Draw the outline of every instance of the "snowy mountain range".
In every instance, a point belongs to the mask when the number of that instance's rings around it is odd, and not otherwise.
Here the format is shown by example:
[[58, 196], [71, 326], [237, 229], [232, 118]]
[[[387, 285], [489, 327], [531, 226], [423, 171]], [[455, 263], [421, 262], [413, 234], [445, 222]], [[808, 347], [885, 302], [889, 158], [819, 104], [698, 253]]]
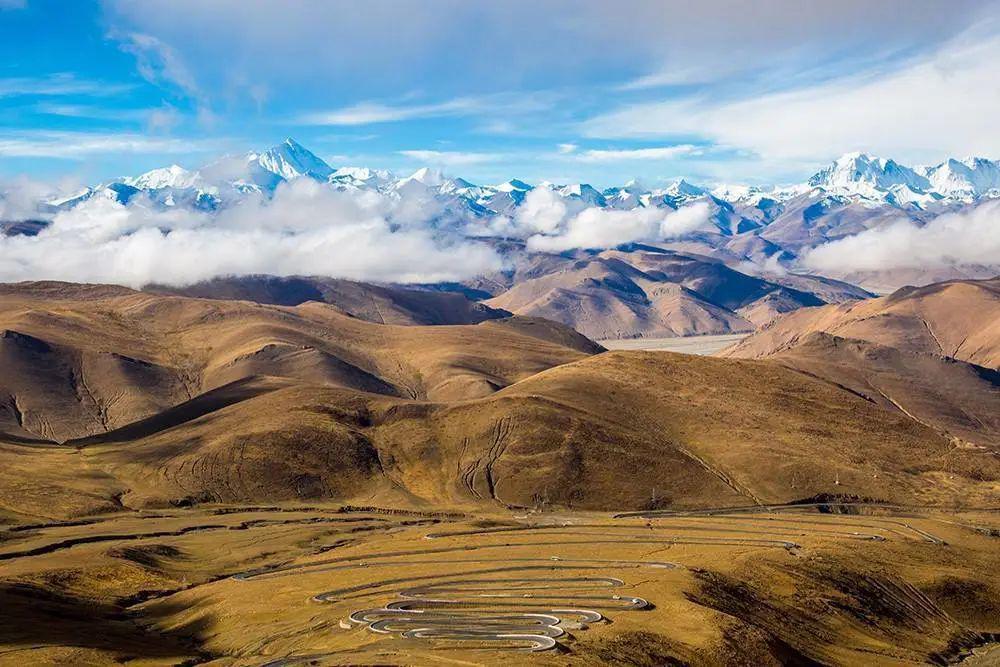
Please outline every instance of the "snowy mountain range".
[[[926, 210], [990, 198], [1000, 198], [1000, 162], [982, 158], [952, 159], [934, 166], [909, 167], [893, 161], [859, 152], [842, 156], [801, 184], [782, 187], [724, 185], [709, 189], [680, 180], [658, 189], [643, 189], [633, 182], [601, 191], [588, 184], [541, 184], [560, 196], [584, 205], [627, 210], [639, 207], [677, 207], [702, 199], [721, 209], [727, 220], [719, 229], [733, 232], [765, 224], [791, 201], [805, 196], [832, 205], [852, 203], [874, 208], [886, 206], [910, 210]], [[251, 151], [243, 156], [224, 158], [193, 172], [175, 164], [92, 187], [71, 196], [48, 202], [50, 209], [62, 210], [99, 195], [124, 203], [141, 192], [163, 206], [191, 206], [211, 210], [230, 203], [249, 193], [270, 194], [280, 183], [308, 177], [343, 190], [375, 190], [389, 194], [420, 193], [465, 205], [475, 215], [511, 215], [534, 187], [518, 179], [495, 185], [478, 185], [461, 178], [449, 178], [437, 171], [426, 167], [400, 179], [388, 171], [361, 167], [334, 168], [291, 138], [262, 152]], [[733, 214], [744, 219], [733, 224]]]
[[[915, 230], [931, 224], [941, 213], [985, 211], [988, 217], [1000, 198], [1000, 163], [982, 158], [950, 160], [934, 166], [914, 167], [862, 153], [845, 154], [801, 184], [778, 187], [723, 185], [710, 188], [679, 180], [653, 190], [634, 182], [601, 190], [585, 183], [533, 185], [517, 179], [486, 186], [424, 167], [405, 177], [366, 167], [333, 167], [292, 139], [268, 149], [220, 159], [193, 171], [174, 165], [110, 181], [46, 203], [43, 213], [55, 214], [96, 198], [155, 207], [217, 211], [253, 198], [270, 198], [282, 184], [305, 179], [344, 192], [376, 192], [433, 211], [433, 229], [473, 237], [504, 255], [505, 270], [461, 285], [471, 293], [493, 295], [497, 285], [505, 285], [513, 294], [497, 307], [547, 316], [601, 335], [612, 335], [601, 317], [592, 325], [569, 320], [558, 313], [593, 313], [588, 303], [603, 302], [609, 291], [622, 303], [611, 310], [627, 319], [661, 297], [674, 303], [663, 312], [697, 312], [699, 324], [670, 331], [717, 333], [749, 326], [803, 305], [863, 297], [869, 292], [888, 292], [904, 284], [922, 284], [953, 278], [980, 278], [997, 274], [1000, 263], [980, 260], [925, 267], [914, 263], [866, 269], [833, 266], [814, 276], [807, 260], [815, 248], [907, 219]], [[593, 207], [616, 211], [614, 216], [589, 216], [590, 224], [610, 225], [633, 216], [619, 216], [618, 211], [636, 211], [635, 220], [650, 219], [641, 209], [664, 209], [664, 220], [673, 211], [684, 208], [683, 220], [694, 220], [679, 233], [634, 237], [623, 243], [615, 235], [578, 237], [563, 245], [531, 248], [531, 233], [517, 227], [534, 214], [533, 191], [543, 195], [541, 208], [561, 199], [565, 206], [560, 223], [568, 226], [576, 214]], [[739, 281], [766, 281], [767, 287], [745, 302], [721, 304], [711, 288], [727, 270]], [[4, 236], [38, 234], [48, 224], [41, 215], [35, 226], [7, 222], [0, 230]], [[689, 262], [692, 274], [681, 292], [660, 290], [660, 282], [673, 284], [678, 262]], [[617, 323], [614, 336], [647, 333], [643, 325]], [[553, 313], [523, 304], [563, 303]], [[645, 298], [631, 284], [657, 285]], [[661, 331], [663, 322], [650, 315], [651, 331]]]
[[[746, 270], [795, 271], [799, 260], [815, 247], [904, 219], [921, 228], [941, 214], [975, 208], [985, 201], [1000, 199], [1000, 163], [982, 158], [954, 159], [932, 166], [913, 167], [863, 153], [845, 154], [801, 184], [779, 187], [723, 185], [711, 189], [680, 180], [652, 190], [633, 182], [602, 190], [585, 183], [532, 185], [517, 179], [494, 185], [481, 185], [425, 167], [403, 178], [384, 170], [359, 167], [334, 168], [290, 138], [268, 150], [220, 159], [193, 172], [175, 164], [133, 177], [118, 179], [42, 205], [42, 214], [69, 209], [91, 198], [102, 197], [124, 204], [140, 196], [161, 207], [186, 207], [211, 212], [251, 197], [270, 197], [281, 183], [307, 178], [342, 191], [374, 191], [388, 197], [435, 203], [433, 225], [480, 238], [508, 235], [509, 225], [495, 223], [503, 217], [516, 219], [519, 209], [533, 190], [544, 189], [563, 199], [570, 214], [591, 207], [626, 211], [647, 208], [675, 210], [697, 203], [703, 207], [696, 223], [681, 235], [660, 241], [658, 246], [709, 257]], [[888, 290], [903, 281], [922, 282], [922, 274], [902, 276], [892, 271], [856, 275], [846, 271], [827, 271], [828, 277], [843, 279], [876, 291]], [[980, 277], [997, 273], [994, 263], [933, 275], [936, 280], [952, 277]]]

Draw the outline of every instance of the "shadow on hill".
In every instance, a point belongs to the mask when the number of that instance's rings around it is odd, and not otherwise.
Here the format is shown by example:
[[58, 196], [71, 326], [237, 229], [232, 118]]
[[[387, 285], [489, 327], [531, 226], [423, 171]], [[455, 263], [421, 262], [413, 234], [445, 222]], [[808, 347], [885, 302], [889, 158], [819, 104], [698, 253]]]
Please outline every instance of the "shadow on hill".
[[38, 437], [33, 437], [14, 434], [7, 432], [0, 431], [0, 443], [12, 444], [27, 447], [52, 448], [60, 448], [65, 446], [60, 443]]
[[[83, 599], [63, 594], [32, 583], [20, 582], [0, 582], [0, 607], [3, 611], [4, 622], [0, 624], [0, 645], [10, 648], [23, 647], [72, 647], [112, 652], [116, 661], [123, 662], [129, 659], [176, 659], [177, 664], [211, 658], [202, 648], [205, 634], [213, 619], [204, 615], [166, 633], [144, 629], [137, 618], [130, 616], [124, 608], [114, 604]], [[150, 623], [180, 610], [163, 604], [157, 606], [155, 612], [142, 616], [141, 623]]]
[[226, 407], [284, 387], [290, 386], [291, 382], [278, 378], [253, 376], [232, 382], [217, 389], [209, 391], [181, 404], [147, 418], [102, 434], [68, 441], [65, 445], [83, 447], [90, 445], [123, 442], [140, 439], [196, 419]]

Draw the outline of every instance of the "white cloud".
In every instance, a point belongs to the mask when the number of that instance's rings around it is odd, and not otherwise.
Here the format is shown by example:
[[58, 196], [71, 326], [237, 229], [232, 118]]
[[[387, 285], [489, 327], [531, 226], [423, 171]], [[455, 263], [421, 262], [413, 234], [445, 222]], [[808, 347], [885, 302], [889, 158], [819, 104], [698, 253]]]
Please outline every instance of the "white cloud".
[[712, 211], [708, 203], [701, 201], [680, 208], [667, 214], [660, 224], [659, 235], [661, 239], [676, 238], [692, 232], [702, 227], [709, 221]]
[[828, 274], [841, 275], [853, 271], [868, 271], [905, 268], [938, 268], [968, 265], [1000, 266], [1000, 201], [991, 201], [970, 209], [940, 215], [922, 227], [907, 218], [815, 247], [802, 257], [801, 264], [806, 268]]
[[175, 85], [184, 92], [196, 99], [201, 98], [201, 93], [194, 76], [176, 49], [153, 35], [132, 32], [121, 37], [121, 49], [135, 56], [138, 73], [150, 83], [167, 83]]
[[339, 126], [358, 126], [378, 123], [395, 122], [418, 118], [468, 115], [482, 109], [480, 102], [474, 98], [458, 98], [439, 103], [404, 106], [392, 106], [366, 102], [335, 110], [305, 114], [299, 120], [302, 124]]
[[556, 234], [539, 234], [529, 238], [527, 244], [528, 250], [556, 252], [574, 248], [606, 248], [641, 239], [648, 239], [653, 237], [660, 222], [665, 215], [662, 210], [652, 209], [636, 209], [628, 211], [605, 210], [594, 208], [588, 208], [566, 221]]
[[427, 150], [404, 150], [398, 152], [399, 154], [426, 164], [441, 166], [458, 166], [494, 162], [504, 158], [502, 154], [495, 153]]
[[20, 96], [66, 96], [75, 95], [98, 96], [107, 96], [116, 95], [129, 90], [133, 87], [126, 84], [113, 84], [97, 81], [79, 79], [68, 73], [59, 73], [40, 77], [22, 77], [0, 78], [0, 98]]
[[788, 273], [788, 269], [782, 264], [781, 260], [784, 253], [778, 252], [760, 261], [745, 260], [738, 263], [735, 268], [744, 274], [767, 278], [775, 276], [783, 276]]
[[90, 155], [116, 153], [161, 154], [186, 154], [220, 149], [222, 142], [214, 140], [179, 139], [164, 137], [152, 137], [140, 134], [39, 131], [24, 131], [8, 135], [0, 134], [0, 156], [75, 159], [83, 159]]
[[707, 203], [699, 202], [677, 210], [650, 208], [637, 208], [627, 211], [585, 207], [578, 202], [564, 199], [543, 186], [530, 192], [516, 214], [511, 226], [514, 232], [527, 236], [528, 250], [555, 252], [576, 248], [607, 248], [634, 241], [658, 241], [678, 237], [696, 230], [707, 222], [711, 212]]
[[5, 183], [0, 183], [0, 221], [15, 221], [28, 219], [39, 218], [38, 203], [45, 199], [56, 196], [56, 190], [48, 184], [23, 177], [19, 177]]
[[170, 130], [181, 122], [181, 115], [175, 107], [165, 104], [157, 108], [109, 108], [98, 106], [57, 102], [43, 101], [35, 104], [31, 107], [33, 111], [41, 114], [73, 118], [88, 119], [132, 123], [144, 123], [147, 129], [154, 132]]
[[380, 137], [380, 135], [375, 133], [366, 133], [362, 134], [350, 133], [340, 133], [336, 134], [325, 134], [316, 138], [326, 142], [336, 143], [341, 142], [360, 142], [371, 141]]
[[577, 154], [577, 159], [584, 162], [602, 162], [640, 160], [669, 160], [681, 157], [700, 154], [702, 148], [689, 144], [683, 144], [674, 146], [630, 149], [606, 150], [588, 150]]
[[574, 161], [586, 163], [598, 163], [660, 160], [664, 161], [703, 154], [703, 148], [688, 144], [663, 147], [639, 148], [636, 149], [592, 150], [579, 151], [576, 144], [559, 144], [555, 155], [550, 154], [477, 152], [471, 151], [407, 150], [398, 151], [398, 154], [427, 164], [445, 166], [458, 166], [496, 162], [514, 157], [528, 161], [542, 159], [561, 159], [568, 158]]
[[176, 108], [168, 104], [165, 104], [159, 108], [148, 110], [146, 118], [146, 126], [150, 132], [168, 132], [178, 125], [181, 121], [182, 117]]
[[373, 124], [399, 122], [413, 119], [476, 116], [503, 116], [493, 121], [505, 122], [512, 116], [549, 109], [557, 98], [551, 93], [525, 92], [514, 93], [504, 92], [478, 96], [465, 96], [432, 103], [388, 105], [374, 102], [363, 102], [346, 107], [331, 110], [307, 113], [297, 118], [297, 122], [308, 125], [341, 126], [361, 126]]
[[[199, 84], [194, 73], [185, 60], [181, 53], [170, 44], [153, 35], [136, 32], [131, 32], [123, 35], [113, 34], [120, 42], [120, 48], [135, 57], [137, 70], [144, 79], [153, 84], [172, 86], [195, 103], [198, 121], [205, 125], [211, 125], [216, 119], [211, 109], [208, 96]], [[251, 97], [259, 104], [264, 87], [256, 85], [247, 87]], [[162, 113], [150, 120], [153, 128], [164, 129], [163, 121], [168, 117]]]
[[159, 210], [140, 200], [124, 206], [108, 199], [94, 198], [69, 211], [58, 213], [50, 226], [35, 237], [20, 236], [0, 238], [0, 281], [43, 279], [124, 284], [135, 288], [151, 282], [187, 284], [221, 275], [263, 273], [281, 275], [314, 274], [373, 281], [430, 282], [457, 280], [499, 268], [501, 260], [489, 246], [434, 231], [430, 218], [436, 209], [419, 206], [416, 212], [404, 202], [372, 192], [357, 194], [339, 192], [305, 178], [280, 186], [271, 200], [249, 199], [214, 216], [185, 210]]
[[618, 90], [625, 91], [643, 90], [685, 83], [684, 78], [684, 74], [671, 71], [666, 71], [643, 75], [618, 86]]
[[723, 145], [752, 150], [766, 157], [823, 159], [858, 148], [916, 161], [932, 156], [1000, 153], [1000, 126], [994, 121], [1000, 114], [1000, 89], [997, 85], [996, 63], [1000, 61], [1000, 36], [967, 33], [936, 51], [891, 71], [881, 68], [793, 90], [731, 100], [714, 97], [691, 97], [678, 100], [631, 105], [584, 122], [584, 134], [597, 137], [641, 137], [700, 136]]
[[[442, 0], [357, 2], [348, 13], [340, 3], [315, 0], [280, 2], [261, 0], [105, 0], [102, 5], [108, 23], [123, 31], [154, 35], [181, 51], [208, 91], [228, 93], [247, 72], [276, 92], [289, 83], [309, 85], [318, 96], [329, 90], [329, 103], [342, 105], [354, 100], [388, 98], [418, 83], [425, 91], [448, 99], [476, 90], [514, 89], [538, 82], [553, 89], [606, 83], [609, 73], [648, 74], [638, 68], [686, 73], [697, 67], [711, 74], [733, 62], [750, 71], [789, 62], [808, 67], [854, 54], [929, 47], [965, 26], [984, 8], [982, 0], [952, 0], [944, 12], [934, 0], [840, 0], [834, 3], [810, 3], [807, 12], [800, 0], [677, 2], [658, 0], [552, 0], [510, 0], [501, 3]], [[344, 90], [354, 94], [345, 103]]]
[[[514, 221], [517, 228], [523, 230], [529, 234], [539, 233], [546, 234], [556, 232], [569, 215], [572, 200], [568, 200], [558, 195], [548, 188], [538, 187], [527, 193], [523, 202], [516, 212]], [[573, 212], [578, 212], [583, 205], [575, 204], [576, 208]]]

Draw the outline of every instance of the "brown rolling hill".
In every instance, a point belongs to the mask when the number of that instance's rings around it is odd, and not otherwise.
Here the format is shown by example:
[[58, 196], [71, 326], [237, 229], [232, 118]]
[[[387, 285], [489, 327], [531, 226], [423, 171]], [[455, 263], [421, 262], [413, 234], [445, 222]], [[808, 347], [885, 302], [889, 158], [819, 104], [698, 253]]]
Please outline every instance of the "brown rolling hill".
[[944, 282], [918, 288], [906, 287], [885, 297], [844, 304], [802, 309], [783, 317], [761, 331], [723, 352], [723, 356], [753, 358], [767, 357], [794, 347], [805, 337], [814, 332], [823, 332], [840, 337], [865, 341], [911, 353], [923, 353], [948, 357], [993, 369], [1000, 369], [1000, 277], [987, 280], [964, 280]]
[[609, 339], [643, 337], [666, 337], [751, 331], [784, 313], [803, 307], [824, 304], [823, 300], [809, 292], [773, 283], [741, 273], [714, 259], [647, 246], [635, 245], [596, 253], [580, 253], [570, 256], [533, 255], [507, 277], [510, 287], [485, 302], [490, 306], [523, 315], [539, 316], [566, 324], [594, 339]]
[[[0, 520], [76, 516], [121, 509], [222, 502], [330, 501], [411, 508], [546, 506], [617, 510], [787, 502], [831, 494], [909, 504], [974, 505], [996, 501], [1000, 468], [993, 441], [996, 431], [994, 377], [969, 364], [916, 366], [879, 349], [849, 349], [850, 355], [884, 355], [880, 373], [857, 375], [847, 359], [839, 376], [798, 359], [740, 360], [645, 352], [607, 352], [557, 323], [512, 317], [471, 326], [391, 326], [366, 322], [314, 301], [291, 307], [153, 295], [117, 288], [43, 283], [0, 288], [0, 325], [8, 332], [0, 390], [12, 402], [0, 441]], [[947, 382], [904, 397], [896, 390], [907, 367], [915, 378], [935, 372]], [[133, 360], [99, 373], [85, 361], [98, 355]]]
[[[728, 360], [665, 353], [607, 352], [545, 371], [483, 398], [444, 402], [415, 401], [286, 380], [253, 379], [223, 387], [134, 426], [69, 443], [78, 453], [76, 465], [94, 475], [93, 497], [102, 493], [129, 508], [201, 502], [259, 502], [331, 499], [343, 502], [411, 507], [516, 506], [565, 506], [589, 509], [639, 509], [651, 507], [705, 507], [791, 501], [829, 493], [907, 503], [980, 503], [995, 496], [1000, 467], [990, 450], [955, 447], [950, 439], [904, 413], [886, 408], [851, 391], [772, 362]], [[16, 502], [38, 507], [37, 491]]]
[[0, 287], [0, 429], [17, 437], [37, 437], [57, 441], [108, 431], [156, 413], [212, 389], [251, 376], [291, 377], [303, 382], [413, 398], [450, 399], [484, 395], [546, 368], [580, 358], [601, 348], [556, 323], [487, 321], [477, 325], [421, 327], [380, 325], [346, 315], [332, 306], [311, 301], [295, 307], [153, 295], [117, 287], [68, 285], [64, 283], [33, 283]]
[[954, 450], [978, 449], [996, 458], [1000, 452], [1000, 352], [1000, 280], [983, 281], [952, 281], [920, 288], [906, 288], [891, 295], [854, 304], [808, 309], [791, 314], [719, 354], [726, 357], [767, 358], [847, 390], [888, 409], [897, 411], [951, 439]]
[[846, 339], [819, 332], [808, 335], [795, 346], [774, 354], [771, 359], [810, 375], [830, 381], [888, 409], [895, 409], [951, 438], [955, 447], [985, 447], [1000, 452], [1000, 372], [938, 355], [907, 352], [865, 341]]
[[951, 440], [919, 421], [831, 383], [771, 362], [727, 360], [665, 353], [609, 352], [545, 371], [481, 399], [444, 402], [412, 401], [350, 390], [273, 380], [229, 385], [135, 426], [68, 444], [80, 449], [80, 463], [118, 482], [115, 492], [125, 506], [140, 507], [196, 502], [263, 502], [283, 500], [333, 499], [360, 504], [386, 503], [414, 507], [458, 507], [484, 503], [511, 506], [555, 505], [591, 509], [640, 509], [652, 506], [700, 507], [783, 502], [833, 493], [905, 503], [977, 503], [995, 493], [1000, 466], [989, 450], [954, 447]]
[[300, 276], [286, 277], [253, 275], [217, 278], [185, 287], [172, 287], [161, 285], [144, 286], [144, 291], [157, 294], [215, 299], [250, 301], [275, 305], [294, 306], [311, 301], [327, 303], [356, 318], [382, 324], [421, 325], [475, 324], [487, 320], [509, 317], [510, 313], [490, 307], [454, 292], [411, 289], [393, 285], [377, 285], [333, 278]]

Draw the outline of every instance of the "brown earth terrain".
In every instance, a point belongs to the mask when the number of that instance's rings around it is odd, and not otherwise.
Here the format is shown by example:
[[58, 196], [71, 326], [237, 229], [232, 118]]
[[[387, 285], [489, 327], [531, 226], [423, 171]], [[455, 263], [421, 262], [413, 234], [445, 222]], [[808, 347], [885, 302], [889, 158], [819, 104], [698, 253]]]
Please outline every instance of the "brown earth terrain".
[[1000, 631], [1000, 590], [992, 574], [999, 565], [996, 513], [828, 505], [798, 506], [697, 514], [649, 513], [645, 516], [615, 518], [594, 513], [451, 515], [383, 512], [318, 505], [215, 506], [90, 517], [85, 521], [12, 527], [0, 534], [1, 664], [276, 665], [534, 664], [547, 665], [848, 665], [950, 664], [996, 647]]
[[498, 293], [484, 304], [518, 314], [544, 317], [570, 326], [591, 338], [602, 339], [703, 335], [750, 331], [784, 313], [803, 307], [824, 304], [825, 300], [811, 293], [746, 275], [708, 257], [665, 250], [647, 245], [588, 254], [583, 252], [571, 257], [540, 255], [528, 256], [512, 274], [500, 276], [480, 286]]
[[331, 304], [345, 313], [357, 318], [382, 324], [418, 325], [475, 324], [486, 320], [507, 317], [511, 313], [491, 308], [453, 292], [412, 289], [389, 285], [376, 285], [340, 279], [312, 277], [240, 276], [219, 278], [181, 288], [158, 285], [145, 286], [144, 291], [159, 294], [216, 299], [241, 300], [277, 305], [294, 306], [311, 301]]
[[993, 369], [1000, 369], [1000, 278], [985, 280], [964, 280], [939, 283], [920, 288], [908, 287], [881, 298], [800, 310], [782, 318], [755, 335], [747, 338], [726, 352], [725, 356], [758, 358], [765, 357], [794, 346], [805, 336], [814, 332], [823, 332], [840, 337], [866, 341], [908, 352], [941, 355]]
[[483, 395], [546, 368], [578, 359], [601, 348], [580, 336], [550, 323], [531, 320], [502, 323], [487, 321], [475, 326], [414, 327], [378, 325], [346, 315], [334, 307], [312, 301], [293, 308], [245, 302], [157, 296], [116, 287], [67, 285], [63, 283], [36, 283], [0, 287], [0, 429], [19, 437], [34, 436], [56, 441], [107, 431], [151, 415], [214, 388], [251, 376], [281, 376], [313, 383], [414, 398], [461, 398]]
[[1000, 415], [995, 353], [995, 284], [970, 282], [925, 288], [849, 306], [827, 306], [789, 314], [728, 350], [728, 358], [641, 351], [607, 351], [559, 323], [520, 317], [441, 326], [379, 324], [316, 300], [289, 306], [155, 294], [114, 287], [42, 283], [0, 286], [0, 607], [9, 613], [0, 630], [0, 664], [502, 664], [945, 664], [992, 652], [1000, 631], [1000, 591], [992, 574], [1000, 567]]
[[865, 399], [901, 413], [951, 439], [954, 451], [975, 450], [996, 454], [1000, 443], [1000, 280], [954, 281], [921, 288], [906, 288], [891, 295], [854, 304], [807, 309], [789, 315], [721, 352], [720, 356], [769, 359], [852, 392]]

